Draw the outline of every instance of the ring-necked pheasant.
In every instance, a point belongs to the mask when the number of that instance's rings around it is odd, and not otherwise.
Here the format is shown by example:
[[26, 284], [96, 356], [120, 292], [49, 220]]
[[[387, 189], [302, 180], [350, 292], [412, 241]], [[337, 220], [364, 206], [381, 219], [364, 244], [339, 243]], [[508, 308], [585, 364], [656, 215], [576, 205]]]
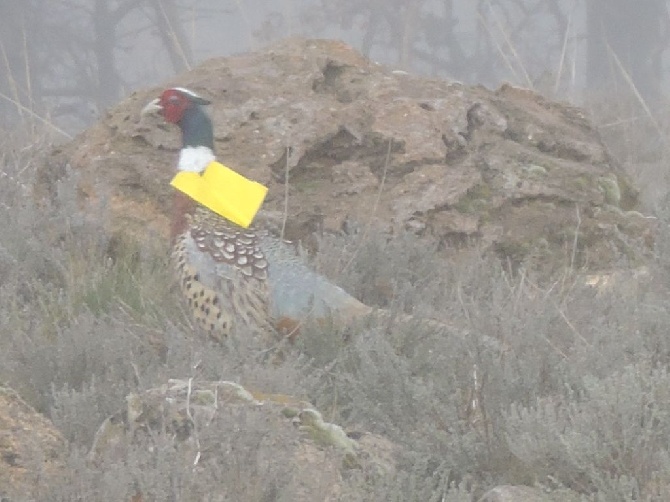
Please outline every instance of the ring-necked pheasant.
[[[197, 323], [211, 336], [218, 339], [231, 335], [259, 334], [265, 338], [279, 332], [293, 334], [302, 321], [309, 317], [318, 319], [335, 317], [347, 320], [369, 314], [371, 309], [311, 269], [298, 257], [293, 249], [267, 229], [254, 226], [242, 228], [199, 204], [180, 191], [175, 190], [171, 229], [174, 261], [176, 265], [180, 287], [190, 306]], [[182, 135], [182, 146], [177, 167], [179, 171], [202, 173], [215, 158], [212, 122], [202, 107], [210, 102], [186, 88], [172, 88], [166, 90], [142, 110], [142, 115], [157, 110], [167, 122], [179, 125]]]

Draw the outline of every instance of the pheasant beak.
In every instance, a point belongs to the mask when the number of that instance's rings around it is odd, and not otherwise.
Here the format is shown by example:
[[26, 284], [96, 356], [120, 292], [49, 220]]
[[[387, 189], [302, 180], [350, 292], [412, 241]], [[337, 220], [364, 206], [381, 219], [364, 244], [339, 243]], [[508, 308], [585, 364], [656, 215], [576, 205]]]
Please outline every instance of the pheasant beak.
[[147, 104], [141, 111], [141, 116], [152, 114], [157, 112], [160, 113], [164, 110], [160, 102], [160, 98], [156, 98]]

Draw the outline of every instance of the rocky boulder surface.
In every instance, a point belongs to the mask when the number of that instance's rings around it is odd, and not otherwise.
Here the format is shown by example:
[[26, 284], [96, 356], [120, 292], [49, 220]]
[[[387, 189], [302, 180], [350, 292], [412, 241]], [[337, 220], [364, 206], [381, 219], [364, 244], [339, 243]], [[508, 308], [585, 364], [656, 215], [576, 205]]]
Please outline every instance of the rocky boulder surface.
[[530, 91], [505, 85], [493, 92], [482, 87], [409, 75], [371, 62], [340, 41], [290, 39], [262, 51], [211, 60], [157, 88], [135, 93], [112, 109], [98, 123], [56, 151], [37, 181], [44, 194], [69, 170], [76, 172], [79, 193], [92, 200], [108, 198], [114, 226], [125, 234], [147, 235], [148, 228], [166, 235], [173, 173], [180, 141], [178, 128], [161, 123], [159, 117], [140, 120], [139, 112], [163, 87], [185, 86], [213, 100], [210, 110], [215, 126], [215, 146], [220, 161], [271, 188], [264, 208], [280, 212], [288, 208], [287, 238], [305, 240], [316, 231], [340, 232], [375, 223], [391, 233], [406, 230], [438, 241], [453, 255], [474, 244], [516, 264], [530, 257], [548, 271], [569, 264], [596, 270], [608, 269], [623, 257], [635, 262], [652, 242], [652, 222], [637, 211], [638, 197], [628, 178], [616, 167], [590, 123], [579, 108], [549, 101]]
[[55, 478], [64, 471], [64, 461], [67, 451], [67, 444], [62, 435], [47, 418], [36, 411], [24, 401], [12, 389], [0, 386], [0, 500], [35, 500], [44, 495], [36, 485], [36, 481]]
[[[308, 403], [290, 396], [252, 392], [236, 383], [227, 381], [197, 381], [172, 379], [165, 385], [127, 396], [127, 407], [107, 418], [98, 431], [90, 455], [91, 462], [99, 462], [103, 459], [123, 462], [127, 444], [138, 443], [159, 449], [160, 438], [167, 436], [172, 454], [186, 457], [185, 465], [192, 464], [196, 476], [206, 479], [209, 471], [215, 471], [232, 458], [231, 452], [248, 450], [253, 458], [282, 467], [284, 488], [293, 492], [295, 501], [338, 500], [346, 490], [344, 480], [352, 469], [374, 475], [392, 476], [395, 470], [393, 455], [396, 446], [383, 437], [360, 432], [346, 432], [338, 425], [325, 421], [320, 413]], [[230, 486], [221, 479], [218, 496], [224, 495]], [[251, 430], [262, 431], [262, 440], [254, 439]], [[248, 427], [252, 423], [259, 428]]]
[[570, 502], [579, 500], [578, 496], [565, 490], [561, 490], [554, 493], [545, 493], [542, 489], [524, 486], [501, 485], [490, 490], [479, 499], [478, 502]]

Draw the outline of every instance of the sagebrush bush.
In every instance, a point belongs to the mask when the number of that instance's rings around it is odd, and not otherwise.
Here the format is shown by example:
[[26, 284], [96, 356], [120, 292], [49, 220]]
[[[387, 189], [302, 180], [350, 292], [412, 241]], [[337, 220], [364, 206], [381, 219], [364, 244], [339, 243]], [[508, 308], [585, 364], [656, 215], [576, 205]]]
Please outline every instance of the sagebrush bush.
[[[168, 435], [153, 437], [150, 444], [129, 445], [123, 462], [108, 459], [97, 465], [85, 460], [95, 431], [104, 418], [124, 407], [127, 394], [159, 386], [170, 378], [223, 379], [237, 381], [258, 391], [307, 397], [327, 419], [351, 430], [381, 435], [396, 445], [395, 472], [389, 474], [364, 465], [344, 473], [341, 500], [473, 500], [496, 484], [538, 485], [563, 494], [561, 500], [582, 496], [587, 500], [668, 500], [670, 405], [667, 368], [670, 358], [668, 289], [670, 242], [666, 216], [660, 211], [656, 258], [643, 277], [626, 276], [601, 289], [588, 285], [581, 271], [568, 269], [547, 283], [522, 267], [513, 273], [494, 258], [475, 250], [457, 262], [446, 262], [438, 243], [420, 243], [410, 234], [390, 236], [373, 228], [355, 235], [325, 236], [312, 264], [367, 304], [387, 309], [387, 313], [343, 327], [306, 323], [294, 348], [287, 348], [269, 365], [266, 352], [235, 340], [219, 345], [203, 338], [191, 324], [174, 289], [166, 242], [155, 239], [147, 243], [120, 242], [108, 232], [105, 199], [92, 206], [83, 206], [73, 188], [76, 172], [57, 186], [52, 201], [36, 201], [29, 192], [42, 147], [37, 147], [3, 155], [5, 179], [0, 188], [0, 379], [53, 421], [69, 442], [68, 477], [58, 482], [36, 481], [44, 500], [126, 500], [140, 491], [147, 500], [286, 500], [298, 497], [298, 486], [285, 486], [284, 479], [313, 479], [319, 469], [298, 473], [272, 439], [277, 434], [290, 443], [294, 430], [271, 431], [260, 416], [223, 409], [199, 440], [207, 445], [207, 459], [194, 470], [192, 457], [181, 455]], [[422, 322], [422, 318], [442, 322], [444, 326]]]
[[[587, 284], [583, 275], [569, 270], [550, 284], [540, 285], [529, 273], [512, 276], [497, 262], [476, 256], [453, 271], [438, 268], [439, 259], [431, 249], [422, 256], [419, 246], [414, 249], [416, 260], [404, 261], [408, 253], [400, 251], [401, 264], [394, 254], [378, 259], [381, 244], [363, 245], [356, 250], [360, 259], [344, 275], [354, 292], [357, 278], [371, 285], [393, 278], [398, 304], [407, 312], [419, 312], [460, 327], [463, 337], [409, 326], [379, 326], [345, 334], [354, 341], [340, 345], [329, 360], [318, 354], [318, 379], [312, 392], [324, 410], [331, 410], [335, 419], [385, 434], [403, 445], [403, 450], [440, 466], [445, 485], [471, 475], [483, 486], [489, 483], [546, 483], [553, 486], [566, 486], [598, 500], [661, 500], [667, 450], [659, 440], [667, 427], [659, 418], [636, 421], [646, 411], [641, 401], [654, 402], [653, 413], [663, 417], [670, 408], [658, 391], [646, 390], [621, 380], [630, 368], [643, 367], [657, 376], [646, 385], [661, 389], [670, 354], [667, 334], [670, 321], [666, 287], [657, 281], [635, 284], [620, 281], [602, 290]], [[583, 430], [571, 436], [574, 446], [582, 447], [581, 455], [565, 453], [567, 423], [548, 413], [547, 409], [575, 407]], [[584, 402], [586, 396], [599, 394], [611, 411], [605, 414]], [[303, 348], [308, 354], [322, 344], [304, 339]], [[329, 242], [324, 253], [333, 253], [338, 264], [338, 247]], [[479, 410], [468, 410], [467, 402], [476, 396]], [[632, 445], [616, 445], [617, 433], [627, 440]], [[385, 271], [401, 270], [405, 273], [384, 278]], [[649, 276], [664, 268], [663, 260], [659, 260]], [[356, 248], [357, 243], [345, 242], [339, 249]], [[579, 439], [589, 428], [592, 441]], [[426, 278], [417, 285], [411, 283], [418, 275]], [[628, 490], [633, 482], [638, 486], [636, 494]], [[478, 422], [472, 412], [480, 413]]]

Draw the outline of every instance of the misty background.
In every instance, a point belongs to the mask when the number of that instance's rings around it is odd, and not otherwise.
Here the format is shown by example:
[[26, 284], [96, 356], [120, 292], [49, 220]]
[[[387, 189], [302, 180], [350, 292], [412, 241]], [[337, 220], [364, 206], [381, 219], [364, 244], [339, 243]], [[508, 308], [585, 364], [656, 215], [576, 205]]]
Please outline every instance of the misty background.
[[0, 0], [0, 124], [6, 128], [46, 125], [65, 139], [94, 122], [106, 109], [136, 89], [157, 84], [210, 58], [259, 49], [278, 39], [295, 36], [341, 39], [376, 61], [401, 70], [432, 77], [447, 78], [494, 88], [504, 81], [534, 89], [549, 97], [593, 108], [616, 109], [620, 120], [644, 122], [650, 129], [651, 144], [665, 143], [660, 127], [668, 85], [669, 5], [665, 0], [274, 0]]

